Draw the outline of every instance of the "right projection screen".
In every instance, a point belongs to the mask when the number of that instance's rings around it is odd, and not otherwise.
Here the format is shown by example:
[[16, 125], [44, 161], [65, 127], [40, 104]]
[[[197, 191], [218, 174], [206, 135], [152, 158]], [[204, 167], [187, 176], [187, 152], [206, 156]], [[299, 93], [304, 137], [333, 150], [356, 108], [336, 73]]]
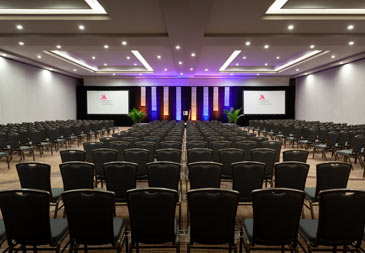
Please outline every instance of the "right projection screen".
[[243, 114], [250, 114], [281, 115], [285, 115], [285, 98], [286, 94], [285, 90], [243, 90]]

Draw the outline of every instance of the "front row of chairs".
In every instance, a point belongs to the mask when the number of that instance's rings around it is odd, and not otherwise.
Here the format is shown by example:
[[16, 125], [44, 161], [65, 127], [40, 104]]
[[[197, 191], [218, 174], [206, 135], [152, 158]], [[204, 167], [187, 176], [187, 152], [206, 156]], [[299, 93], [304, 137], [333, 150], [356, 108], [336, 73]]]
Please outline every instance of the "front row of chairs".
[[[130, 221], [131, 241], [130, 248], [125, 231], [127, 227], [123, 219], [114, 217], [115, 194], [113, 192], [87, 189], [65, 191], [62, 196], [68, 219], [51, 219], [49, 215], [49, 193], [45, 191], [24, 189], [0, 192], [0, 206], [3, 216], [3, 222], [0, 222], [0, 236], [6, 236], [10, 251], [21, 249], [25, 251], [30, 247], [35, 252], [39, 246], [48, 245], [59, 252], [63, 242], [69, 232], [69, 242], [63, 246], [63, 250], [69, 245], [71, 252], [80, 248], [86, 250], [97, 245], [97, 249], [116, 248], [119, 253], [125, 243], [127, 252], [134, 249], [138, 252], [142, 248], [162, 248], [171, 247], [176, 248], [176, 252], [180, 252], [179, 229], [175, 213], [179, 195], [175, 190], [162, 188], [143, 188], [128, 190], [127, 198]], [[240, 230], [240, 253], [244, 245], [247, 252], [256, 249], [290, 251], [297, 251], [298, 245], [304, 249], [298, 238], [298, 232], [304, 240], [310, 253], [313, 247], [321, 246], [330, 247], [330, 251], [336, 251], [338, 247], [343, 247], [343, 251], [350, 250], [359, 250], [364, 233], [365, 217], [365, 192], [345, 189], [324, 190], [319, 193], [319, 219], [300, 219], [305, 195], [303, 191], [284, 188], [270, 188], [252, 191], [253, 218], [245, 219]], [[187, 192], [188, 208], [188, 220], [189, 232], [187, 250], [206, 248], [237, 250], [235, 239], [235, 223], [239, 199], [239, 192], [231, 190], [206, 188], [193, 190]]]

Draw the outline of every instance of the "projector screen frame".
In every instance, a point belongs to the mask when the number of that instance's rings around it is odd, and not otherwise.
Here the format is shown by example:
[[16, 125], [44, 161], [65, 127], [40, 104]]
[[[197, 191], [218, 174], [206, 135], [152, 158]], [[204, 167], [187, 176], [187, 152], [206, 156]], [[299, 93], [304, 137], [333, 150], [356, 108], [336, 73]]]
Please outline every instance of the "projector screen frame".
[[[128, 115], [129, 111], [131, 110], [130, 103], [130, 99], [131, 99], [130, 95], [130, 91], [129, 89], [127, 90], [123, 89], [113, 90], [106, 89], [100, 90], [95, 90], [90, 89], [86, 90], [86, 114], [89, 115], [112, 115], [117, 116], [124, 115]], [[88, 102], [88, 94], [87, 96], [88, 91], [100, 91], [98, 92], [104, 91], [108, 92], [117, 91], [127, 91], [128, 93], [128, 108], [127, 113], [119, 113], [115, 114], [105, 113], [89, 113]]]

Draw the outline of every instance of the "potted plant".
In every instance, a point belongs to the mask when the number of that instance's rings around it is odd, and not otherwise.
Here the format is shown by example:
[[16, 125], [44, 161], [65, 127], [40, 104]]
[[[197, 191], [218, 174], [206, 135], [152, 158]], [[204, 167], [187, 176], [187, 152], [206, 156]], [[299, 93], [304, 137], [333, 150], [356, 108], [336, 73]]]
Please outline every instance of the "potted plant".
[[242, 117], [243, 115], [244, 117], [244, 114], [240, 114], [240, 113], [242, 109], [243, 108], [236, 109], [235, 110], [232, 106], [229, 111], [226, 109], [224, 109], [224, 112], [227, 116], [228, 122], [233, 124], [237, 124], [238, 119]]
[[133, 108], [128, 114], [128, 115], [132, 120], [134, 125], [136, 125], [142, 121], [144, 117], [145, 117], [148, 115], [143, 112], [137, 109], [138, 108]]

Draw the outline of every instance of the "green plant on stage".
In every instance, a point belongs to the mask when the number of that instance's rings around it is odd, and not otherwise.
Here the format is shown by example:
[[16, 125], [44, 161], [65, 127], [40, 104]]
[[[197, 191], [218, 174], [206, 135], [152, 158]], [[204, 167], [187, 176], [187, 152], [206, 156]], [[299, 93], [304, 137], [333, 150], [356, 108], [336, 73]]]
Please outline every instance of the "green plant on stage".
[[128, 114], [128, 115], [132, 120], [134, 125], [140, 123], [141, 123], [142, 119], [148, 115], [146, 114], [145, 113], [141, 111], [136, 108], [133, 108]]
[[229, 111], [226, 109], [224, 109], [224, 113], [228, 116], [227, 117], [229, 123], [237, 124], [238, 119], [242, 117], [243, 115], [244, 117], [244, 114], [240, 114], [240, 113], [242, 109], [243, 108], [236, 109], [235, 110], [232, 106]]

